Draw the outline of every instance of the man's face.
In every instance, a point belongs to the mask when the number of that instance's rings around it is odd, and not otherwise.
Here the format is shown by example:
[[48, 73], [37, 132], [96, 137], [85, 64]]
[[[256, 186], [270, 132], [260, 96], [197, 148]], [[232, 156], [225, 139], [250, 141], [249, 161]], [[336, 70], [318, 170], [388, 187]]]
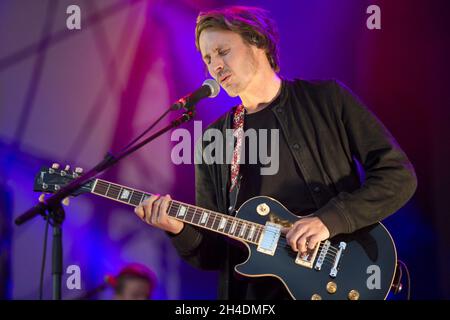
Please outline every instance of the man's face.
[[211, 76], [222, 86], [229, 96], [234, 97], [240, 95], [247, 87], [253, 78], [258, 68], [258, 61], [255, 53], [258, 49], [245, 43], [240, 35], [232, 31], [215, 29], [210, 28], [201, 32], [199, 39], [199, 45], [201, 54]]
[[130, 278], [125, 281], [123, 289], [121, 293], [116, 295], [115, 299], [120, 300], [145, 300], [149, 299], [150, 295], [150, 286], [148, 281], [138, 278]]

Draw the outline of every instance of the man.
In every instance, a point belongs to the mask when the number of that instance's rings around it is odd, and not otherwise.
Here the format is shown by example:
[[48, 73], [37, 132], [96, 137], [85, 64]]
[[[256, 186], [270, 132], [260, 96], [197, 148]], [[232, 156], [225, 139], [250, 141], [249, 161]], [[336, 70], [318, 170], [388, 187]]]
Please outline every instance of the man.
[[[388, 131], [384, 127], [350, 91], [336, 81], [323, 81], [285, 80], [278, 77], [279, 66], [277, 36], [273, 24], [263, 9], [245, 7], [231, 7], [199, 14], [196, 27], [196, 44], [210, 73], [231, 97], [239, 96], [243, 103], [209, 126], [223, 131], [230, 128], [280, 130], [279, 141], [268, 140], [269, 144], [277, 143], [279, 147], [279, 171], [274, 175], [260, 175], [260, 169], [264, 166], [259, 159], [257, 164], [196, 164], [196, 205], [223, 213], [230, 212], [229, 206], [238, 208], [245, 200], [258, 195], [270, 196], [280, 201], [293, 213], [312, 216], [300, 219], [289, 229], [285, 230], [287, 240], [293, 250], [303, 253], [315, 247], [318, 242], [342, 233], [349, 233], [381, 220], [400, 208], [415, 193], [416, 177], [411, 164]], [[136, 214], [149, 224], [167, 231], [180, 255], [193, 265], [205, 269], [220, 270], [219, 297], [223, 299], [280, 299], [289, 297], [283, 287], [274, 278], [238, 279], [233, 273], [233, 266], [244, 261], [242, 252], [218, 235], [193, 227], [166, 216], [170, 195], [163, 197], [153, 196], [136, 209]], [[361, 183], [355, 158], [365, 171], [365, 181]], [[241, 150], [236, 148], [233, 157], [248, 149], [247, 145]]]

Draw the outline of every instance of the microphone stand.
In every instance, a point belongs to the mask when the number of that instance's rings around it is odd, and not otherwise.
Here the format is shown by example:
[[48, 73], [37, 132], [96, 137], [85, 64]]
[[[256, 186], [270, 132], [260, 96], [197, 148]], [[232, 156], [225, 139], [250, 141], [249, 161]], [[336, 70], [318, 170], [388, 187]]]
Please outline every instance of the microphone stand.
[[[141, 135], [116, 155], [109, 152], [105, 155], [104, 159], [93, 168], [84, 174], [75, 179], [43, 202], [39, 203], [22, 214], [14, 220], [16, 225], [21, 225], [39, 215], [49, 220], [53, 228], [52, 257], [52, 269], [53, 291], [52, 296], [54, 300], [61, 300], [61, 294], [62, 262], [63, 254], [62, 247], [62, 224], [65, 217], [65, 213], [61, 203], [63, 199], [69, 196], [76, 190], [90, 180], [97, 177], [101, 173], [110, 168], [121, 160], [168, 131], [181, 125], [191, 120], [195, 114], [195, 104], [192, 103], [185, 106], [186, 110], [183, 114], [166, 126], [141, 142], [134, 146], [130, 146], [144, 134]], [[167, 111], [156, 121], [158, 121], [169, 112]], [[172, 106], [169, 111], [175, 110]]]

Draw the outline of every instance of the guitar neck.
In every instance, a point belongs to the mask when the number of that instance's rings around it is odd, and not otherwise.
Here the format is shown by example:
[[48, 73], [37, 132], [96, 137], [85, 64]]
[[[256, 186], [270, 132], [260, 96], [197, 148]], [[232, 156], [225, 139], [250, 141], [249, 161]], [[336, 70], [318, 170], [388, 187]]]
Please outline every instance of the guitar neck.
[[[219, 233], [238, 240], [258, 245], [264, 226], [259, 224], [220, 213], [198, 207], [177, 201], [171, 199], [168, 209], [168, 215], [183, 222]], [[92, 185], [91, 193], [116, 201], [136, 207], [153, 194], [143, 192], [138, 190], [113, 183], [100, 179], [95, 179]]]

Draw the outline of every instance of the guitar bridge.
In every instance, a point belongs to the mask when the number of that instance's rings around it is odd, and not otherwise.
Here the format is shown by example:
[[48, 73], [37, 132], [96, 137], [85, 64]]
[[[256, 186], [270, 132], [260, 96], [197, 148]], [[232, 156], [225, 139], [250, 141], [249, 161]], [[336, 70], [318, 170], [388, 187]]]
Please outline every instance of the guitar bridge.
[[330, 277], [334, 278], [337, 276], [338, 270], [338, 266], [344, 250], [346, 249], [346, 243], [344, 242], [340, 242], [338, 251], [337, 251], [332, 268], [329, 275], [330, 275]]
[[314, 249], [310, 249], [308, 248], [306, 253], [302, 255], [299, 251], [298, 253], [295, 262], [295, 263], [304, 267], [312, 269], [313, 268], [313, 264], [317, 255], [319, 248], [319, 244], [317, 244]]
[[274, 255], [277, 247], [279, 238], [281, 234], [281, 226], [277, 224], [270, 222], [266, 222], [261, 238], [260, 236], [260, 241], [257, 248], [257, 251], [270, 255]]

